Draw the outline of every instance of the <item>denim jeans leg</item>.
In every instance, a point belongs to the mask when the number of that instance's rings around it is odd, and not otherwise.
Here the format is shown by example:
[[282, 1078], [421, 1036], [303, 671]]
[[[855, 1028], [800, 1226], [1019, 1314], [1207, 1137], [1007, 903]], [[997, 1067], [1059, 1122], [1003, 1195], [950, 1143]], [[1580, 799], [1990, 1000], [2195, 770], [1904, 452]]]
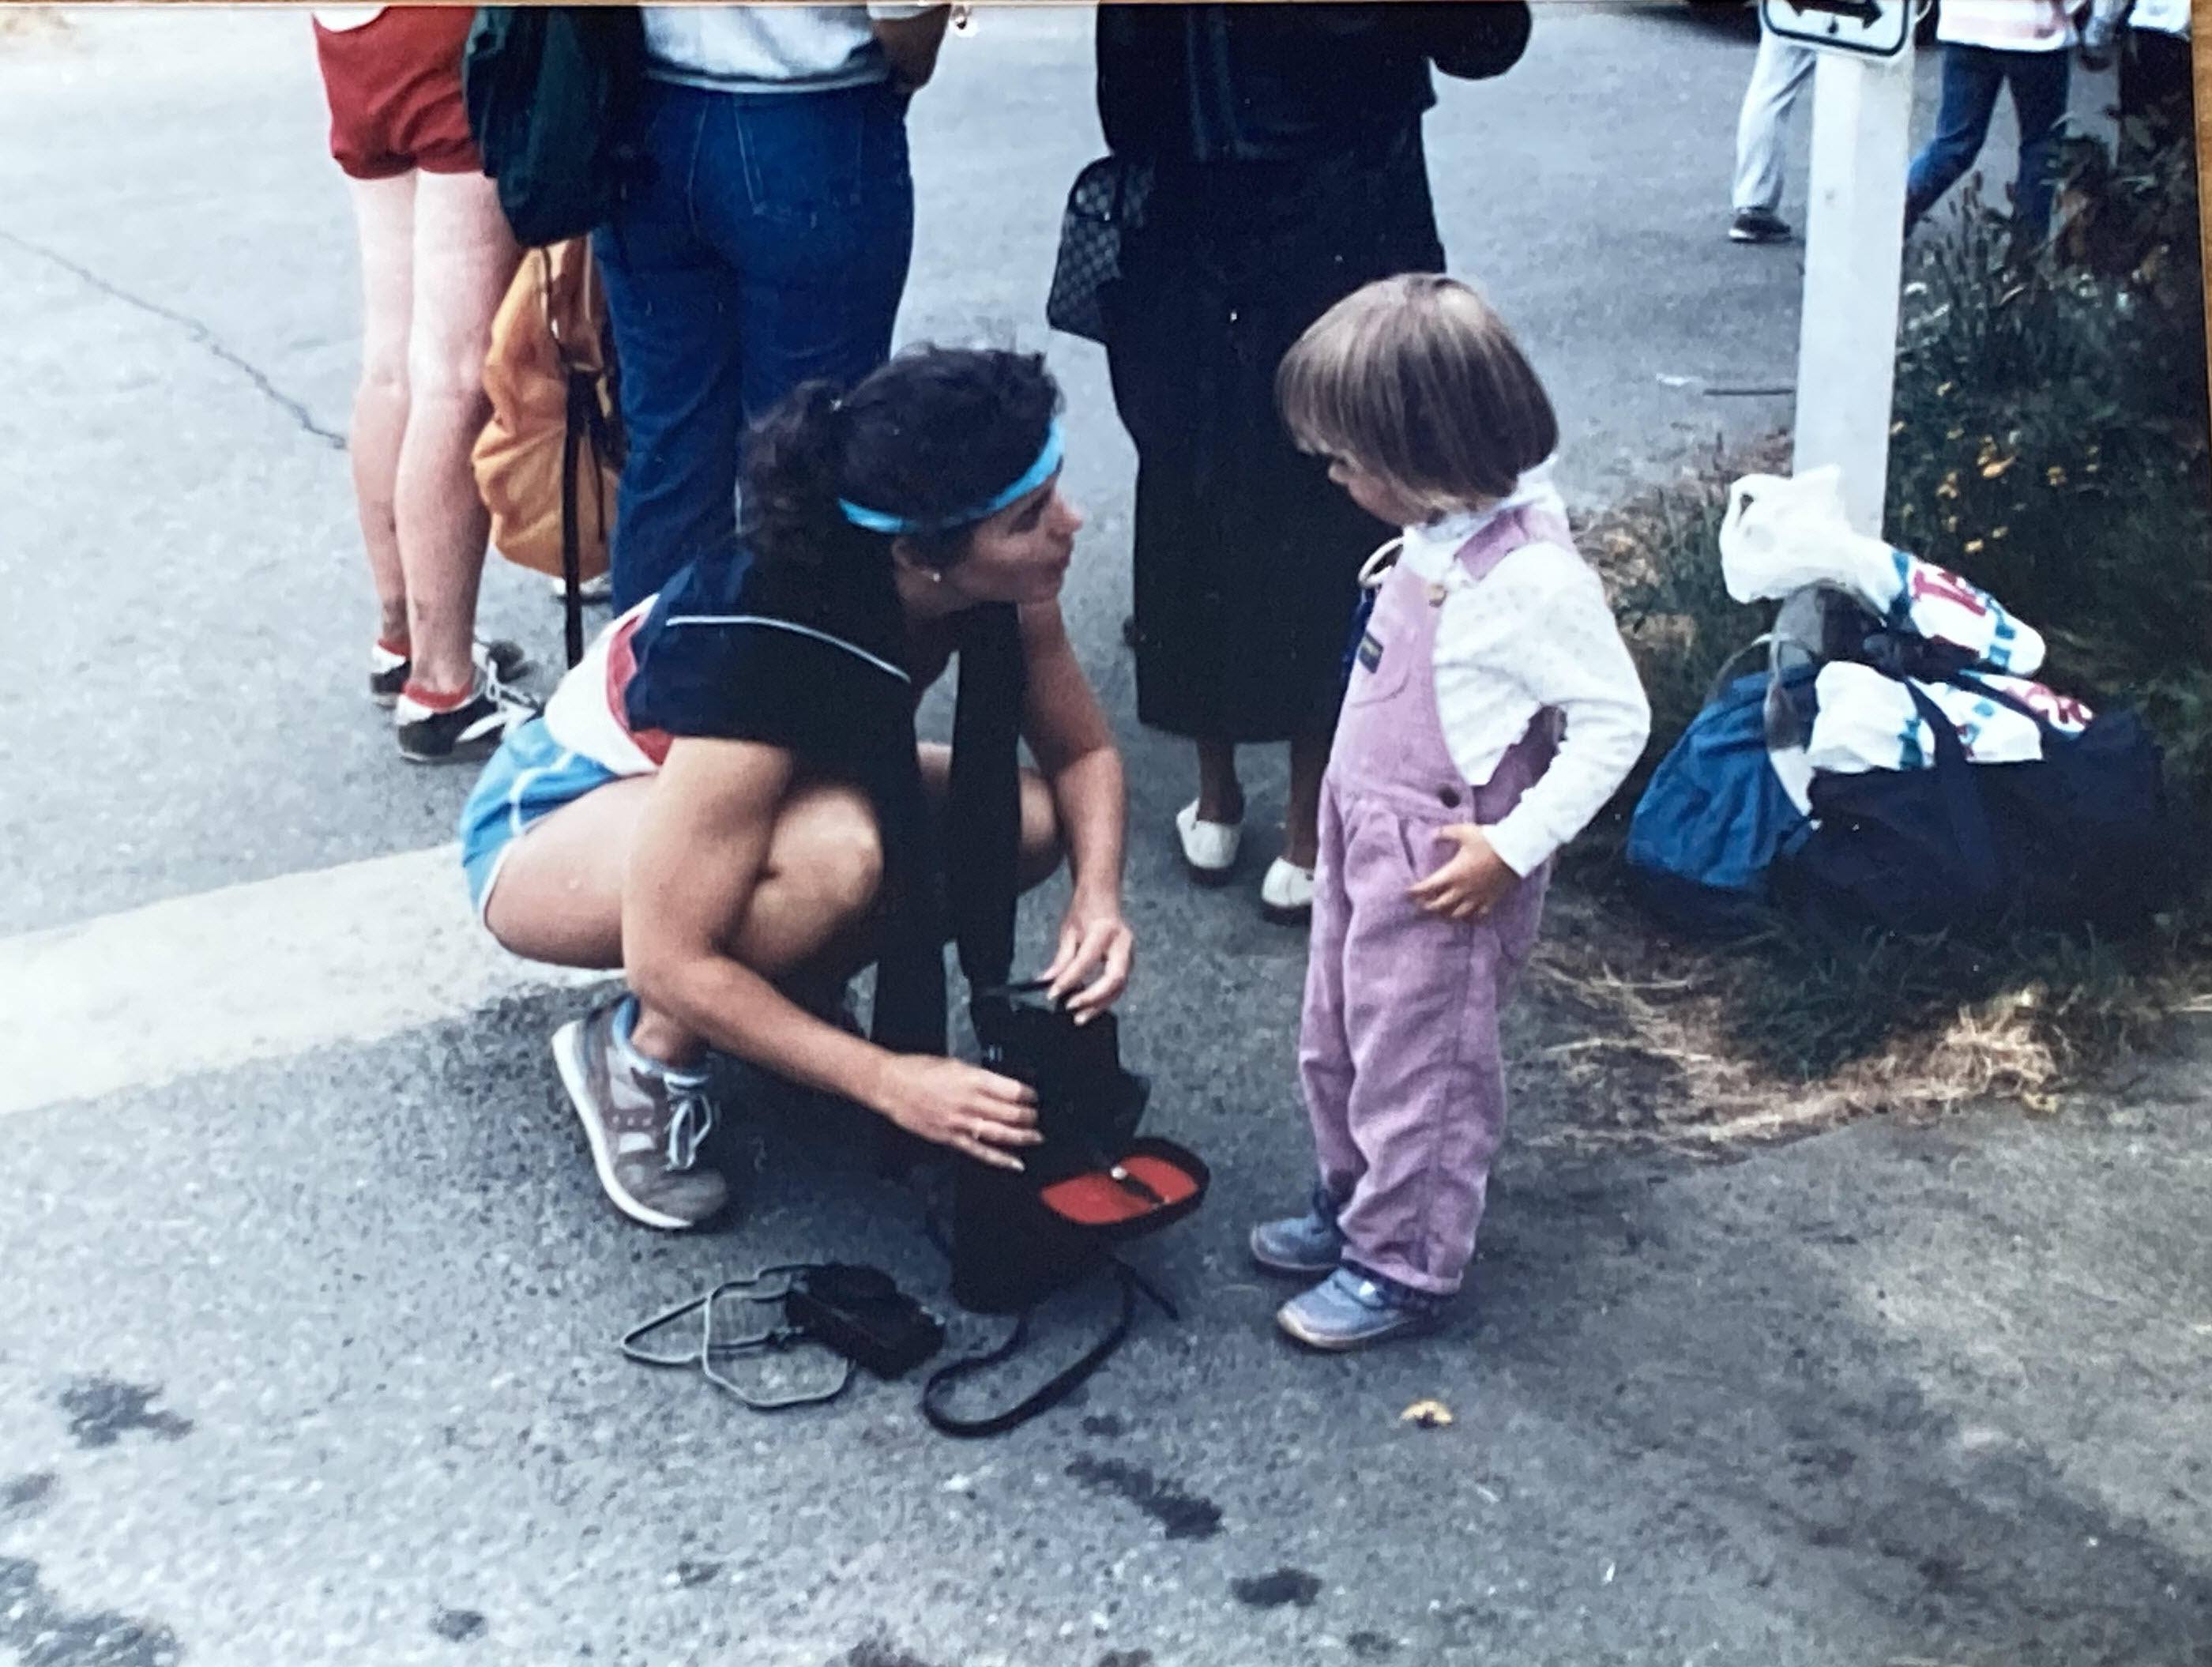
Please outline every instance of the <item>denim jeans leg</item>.
[[2048, 234], [2057, 179], [2061, 127], [2064, 119], [2070, 85], [2070, 52], [2008, 53], [2008, 76], [2021, 136], [2019, 173], [2014, 190], [2014, 224], [2018, 238], [2040, 243]]
[[881, 84], [816, 94], [740, 97], [732, 105], [743, 163], [743, 212], [730, 215], [736, 224], [741, 282], [737, 299], [739, 332], [745, 342], [742, 403], [751, 422], [803, 380], [825, 377], [849, 386], [886, 360], [912, 254], [914, 207], [902, 96]]
[[1984, 48], [1950, 44], [1945, 46], [1937, 133], [1912, 161], [1907, 181], [1905, 225], [1908, 231], [1973, 163], [1983, 145], [2005, 76], [2002, 54]]
[[605, 286], [629, 450], [622, 473], [611, 556], [614, 605], [623, 610], [659, 590], [678, 569], [700, 554], [734, 542], [738, 451], [742, 417], [742, 356], [735, 271], [712, 243], [700, 235], [692, 201], [696, 180], [735, 163], [714, 150], [713, 113], [727, 94], [649, 83], [645, 135], [652, 175], [593, 240]]

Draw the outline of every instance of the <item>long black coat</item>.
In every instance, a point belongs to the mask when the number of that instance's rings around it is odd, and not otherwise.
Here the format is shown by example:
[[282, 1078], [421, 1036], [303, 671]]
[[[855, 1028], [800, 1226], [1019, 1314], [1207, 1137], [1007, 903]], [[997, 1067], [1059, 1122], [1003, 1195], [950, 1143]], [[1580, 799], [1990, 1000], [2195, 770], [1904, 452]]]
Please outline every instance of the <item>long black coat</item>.
[[1413, 0], [1409, 4], [1102, 5], [1097, 27], [1100, 115], [1115, 153], [1145, 168], [1152, 182], [1140, 221], [1125, 232], [1120, 280], [1102, 295], [1115, 403], [1139, 453], [1133, 553], [1139, 716], [1146, 724], [1190, 737], [1261, 743], [1326, 733], [1333, 726], [1359, 562], [1389, 531], [1359, 510], [1291, 445], [1274, 405], [1275, 366], [1297, 337], [1330, 305], [1371, 279], [1443, 267], [1419, 135], [1421, 113], [1435, 101], [1430, 65], [1467, 75], [1499, 73], [1519, 56], [1530, 27], [1525, 4]]

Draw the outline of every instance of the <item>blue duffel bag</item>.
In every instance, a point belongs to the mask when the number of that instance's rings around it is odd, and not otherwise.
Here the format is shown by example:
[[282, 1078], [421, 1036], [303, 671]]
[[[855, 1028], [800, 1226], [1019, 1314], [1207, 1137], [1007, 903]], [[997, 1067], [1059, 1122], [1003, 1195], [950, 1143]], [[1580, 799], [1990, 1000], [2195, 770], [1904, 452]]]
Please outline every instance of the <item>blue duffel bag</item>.
[[1798, 704], [1810, 698], [1810, 667], [1780, 675], [1765, 670], [1725, 680], [1658, 765], [1632, 815], [1626, 851], [1631, 889], [1638, 902], [1672, 930], [1700, 937], [1744, 936], [1771, 925], [1769, 872], [1775, 861], [1804, 838], [1808, 826], [1770, 761], [1766, 712], [1771, 693]]

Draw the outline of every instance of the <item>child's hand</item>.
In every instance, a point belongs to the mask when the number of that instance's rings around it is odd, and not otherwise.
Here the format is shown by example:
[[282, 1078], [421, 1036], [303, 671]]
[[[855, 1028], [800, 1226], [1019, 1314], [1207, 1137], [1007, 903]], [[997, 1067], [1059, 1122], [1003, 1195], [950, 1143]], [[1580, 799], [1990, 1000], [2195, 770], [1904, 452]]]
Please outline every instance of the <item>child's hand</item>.
[[1407, 896], [1430, 914], [1456, 922], [1473, 920], [1484, 915], [1516, 884], [1521, 878], [1496, 855], [1482, 828], [1472, 824], [1443, 826], [1437, 831], [1437, 843], [1455, 847], [1453, 854], [1433, 873], [1408, 888]]

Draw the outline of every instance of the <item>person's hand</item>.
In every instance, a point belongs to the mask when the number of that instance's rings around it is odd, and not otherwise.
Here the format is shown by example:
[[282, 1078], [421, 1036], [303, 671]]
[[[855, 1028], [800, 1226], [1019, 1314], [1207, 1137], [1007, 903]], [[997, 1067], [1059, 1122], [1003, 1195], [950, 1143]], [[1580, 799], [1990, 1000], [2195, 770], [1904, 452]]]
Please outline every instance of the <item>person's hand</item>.
[[1036, 1129], [1035, 1092], [1024, 1083], [959, 1061], [936, 1056], [896, 1056], [880, 1097], [887, 1115], [896, 1126], [921, 1139], [951, 1148], [993, 1166], [1018, 1171], [1024, 1168], [1016, 1149], [1041, 1143], [1042, 1137]]
[[1494, 851], [1483, 829], [1473, 824], [1451, 824], [1437, 830], [1437, 843], [1454, 846], [1453, 854], [1429, 876], [1409, 887], [1407, 896], [1428, 913], [1458, 922], [1484, 916], [1521, 879]]
[[1091, 903], [1079, 897], [1071, 905], [1060, 929], [1055, 954], [1042, 976], [1052, 1000], [1063, 1002], [1080, 1025], [1111, 1007], [1126, 989], [1133, 958], [1133, 934], [1122, 917], [1117, 901]]

